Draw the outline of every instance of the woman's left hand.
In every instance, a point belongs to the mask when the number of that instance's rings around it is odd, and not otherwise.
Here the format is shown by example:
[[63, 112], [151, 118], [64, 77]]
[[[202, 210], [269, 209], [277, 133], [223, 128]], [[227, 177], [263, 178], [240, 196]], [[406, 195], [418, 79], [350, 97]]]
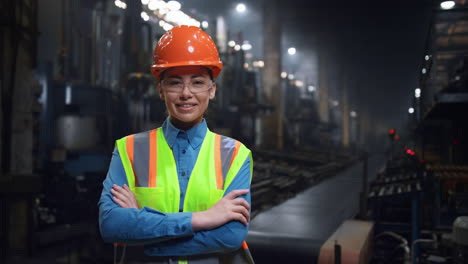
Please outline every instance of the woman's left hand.
[[138, 204], [135, 197], [133, 193], [126, 184], [124, 184], [123, 188], [115, 184], [114, 184], [110, 192], [112, 193], [114, 201], [123, 208], [133, 208], [138, 209]]

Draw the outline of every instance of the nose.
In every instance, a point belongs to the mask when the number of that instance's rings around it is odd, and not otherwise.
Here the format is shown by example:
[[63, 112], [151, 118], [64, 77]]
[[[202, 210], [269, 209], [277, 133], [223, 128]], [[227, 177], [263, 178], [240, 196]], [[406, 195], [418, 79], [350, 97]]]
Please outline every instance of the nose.
[[185, 98], [189, 98], [193, 95], [189, 88], [189, 87], [190, 86], [185, 84], [183, 90], [181, 92], [181, 97]]

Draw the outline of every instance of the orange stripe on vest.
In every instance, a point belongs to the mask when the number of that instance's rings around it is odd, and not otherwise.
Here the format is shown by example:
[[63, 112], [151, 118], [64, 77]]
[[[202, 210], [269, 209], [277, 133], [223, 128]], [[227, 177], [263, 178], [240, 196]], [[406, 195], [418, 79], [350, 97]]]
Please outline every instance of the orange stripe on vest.
[[222, 190], [223, 188], [223, 177], [222, 172], [221, 153], [220, 148], [221, 140], [221, 136], [217, 134], [215, 134], [214, 150], [215, 154], [215, 171], [217, 188], [218, 190]]
[[135, 135], [133, 134], [128, 136], [126, 142], [126, 148], [129, 159], [132, 167], [132, 171], [134, 172], [135, 184], [135, 186], [138, 186], [138, 179], [136, 174], [135, 173], [133, 162], [134, 160], [134, 137]]
[[232, 164], [232, 163], [236, 157], [240, 148], [240, 143], [241, 142], [237, 141], [235, 143], [235, 148], [232, 155], [230, 163], [230, 168]]

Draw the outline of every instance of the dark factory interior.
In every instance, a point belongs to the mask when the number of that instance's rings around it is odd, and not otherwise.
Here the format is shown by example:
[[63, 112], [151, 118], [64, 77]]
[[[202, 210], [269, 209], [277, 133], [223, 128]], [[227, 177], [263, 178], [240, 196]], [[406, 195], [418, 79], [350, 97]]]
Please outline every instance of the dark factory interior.
[[[284, 263], [354, 264], [401, 263], [407, 264], [468, 263], [468, 0], [361, 1], [251, 0], [0, 0], [0, 263], [12, 264], [171, 263]], [[251, 151], [250, 218], [245, 241], [253, 261], [241, 262], [230, 260], [207, 262], [144, 254], [144, 246], [118, 241], [106, 241], [101, 232], [100, 202], [104, 182], [110, 173], [110, 164], [119, 139], [163, 126], [171, 114], [161, 97], [162, 85], [152, 72], [155, 48], [162, 36], [183, 24], [197, 27], [210, 36], [216, 45], [223, 68], [219, 76], [215, 77], [216, 93], [203, 116], [209, 130], [241, 142]], [[152, 246], [157, 249], [164, 241]]]

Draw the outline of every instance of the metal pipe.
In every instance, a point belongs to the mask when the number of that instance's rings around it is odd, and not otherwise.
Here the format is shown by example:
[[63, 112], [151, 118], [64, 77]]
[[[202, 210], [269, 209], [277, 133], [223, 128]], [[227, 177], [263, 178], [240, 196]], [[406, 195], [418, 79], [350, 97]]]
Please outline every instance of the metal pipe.
[[411, 259], [413, 264], [419, 263], [416, 261], [416, 257], [414, 253], [415, 247], [417, 244], [422, 243], [435, 243], [436, 241], [432, 239], [417, 239], [412, 242], [411, 253]]

